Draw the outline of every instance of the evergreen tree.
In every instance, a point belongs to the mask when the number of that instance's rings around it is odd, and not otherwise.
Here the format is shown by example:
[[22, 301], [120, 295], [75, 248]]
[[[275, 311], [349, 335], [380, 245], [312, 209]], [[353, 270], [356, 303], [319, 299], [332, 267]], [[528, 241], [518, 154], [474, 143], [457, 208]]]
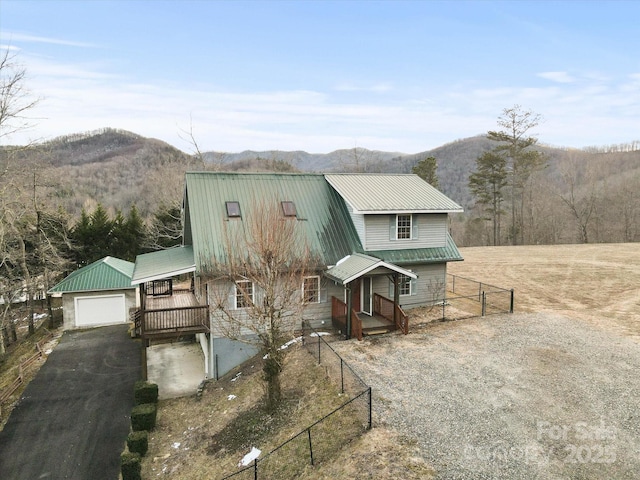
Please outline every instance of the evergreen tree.
[[506, 161], [505, 157], [494, 152], [486, 152], [476, 159], [476, 172], [472, 173], [469, 178], [469, 188], [476, 198], [476, 202], [483, 206], [483, 211], [488, 215], [488, 219], [492, 221], [493, 231], [493, 245], [500, 245], [500, 221], [502, 212], [503, 190], [507, 183], [507, 178]]
[[505, 156], [507, 162], [508, 182], [510, 193], [511, 216], [510, 237], [513, 244], [524, 243], [524, 208], [525, 192], [532, 174], [546, 166], [546, 159], [542, 153], [535, 149], [538, 139], [533, 136], [529, 135], [529, 131], [537, 126], [541, 120], [541, 116], [529, 110], [523, 110], [519, 104], [504, 110], [497, 123], [504, 130], [496, 131], [489, 131], [486, 137], [499, 144], [493, 149], [494, 153]]
[[435, 188], [439, 188], [438, 184], [437, 171], [437, 161], [435, 157], [430, 156], [420, 161], [412, 168], [412, 172], [420, 177]]

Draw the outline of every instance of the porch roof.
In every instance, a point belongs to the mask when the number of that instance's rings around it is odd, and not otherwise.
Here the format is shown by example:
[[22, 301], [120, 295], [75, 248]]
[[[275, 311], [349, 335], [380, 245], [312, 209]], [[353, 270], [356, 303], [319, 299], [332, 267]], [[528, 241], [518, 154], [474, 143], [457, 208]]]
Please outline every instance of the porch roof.
[[189, 246], [181, 246], [137, 256], [133, 273], [131, 284], [136, 285], [147, 282], [171, 277], [186, 273], [195, 272], [195, 267], [193, 247]]
[[358, 253], [356, 253], [343, 258], [334, 266], [328, 269], [324, 274], [327, 277], [344, 285], [366, 274], [378, 269], [386, 270], [402, 274], [414, 279], [418, 277], [415, 274], [394, 264], [388, 263], [381, 259]]

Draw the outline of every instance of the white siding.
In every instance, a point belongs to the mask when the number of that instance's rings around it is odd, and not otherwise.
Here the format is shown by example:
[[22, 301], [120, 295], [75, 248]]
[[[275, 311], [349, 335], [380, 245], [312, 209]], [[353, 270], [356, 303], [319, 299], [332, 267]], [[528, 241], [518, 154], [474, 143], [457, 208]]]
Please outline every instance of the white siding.
[[395, 223], [396, 215], [365, 215], [365, 251], [424, 248], [445, 247], [447, 239], [447, 214], [414, 214], [412, 219], [413, 225], [412, 239], [400, 240], [395, 240]]
[[[320, 328], [331, 325], [331, 297], [335, 296], [341, 299], [344, 297], [343, 288], [321, 275], [320, 276], [321, 283], [320, 288], [320, 302], [316, 303], [307, 304], [302, 311], [302, 316], [297, 322], [295, 329], [301, 329], [302, 325], [302, 319], [309, 321], [314, 328]], [[220, 327], [221, 312], [215, 310], [215, 305], [222, 303], [228, 308], [233, 309], [235, 300], [233, 284], [229, 282], [209, 282], [208, 290], [211, 315], [211, 329], [213, 336], [218, 338], [226, 336]], [[233, 313], [240, 323], [248, 320], [247, 309], [233, 310]], [[255, 333], [245, 327], [238, 335], [248, 335]], [[258, 288], [254, 293], [254, 301], [260, 301], [260, 293]]]
[[362, 214], [355, 214], [351, 206], [347, 202], [347, 208], [358, 235], [363, 246], [366, 244], [365, 225], [365, 216]]
[[[408, 296], [400, 296], [399, 301], [402, 308], [406, 310], [412, 308], [431, 304], [435, 301], [441, 300], [444, 295], [444, 290], [446, 286], [446, 263], [437, 264], [404, 266], [402, 267], [410, 270], [418, 276], [412, 287], [412, 295]], [[391, 282], [388, 276], [373, 276], [373, 289], [375, 293], [391, 299]]]

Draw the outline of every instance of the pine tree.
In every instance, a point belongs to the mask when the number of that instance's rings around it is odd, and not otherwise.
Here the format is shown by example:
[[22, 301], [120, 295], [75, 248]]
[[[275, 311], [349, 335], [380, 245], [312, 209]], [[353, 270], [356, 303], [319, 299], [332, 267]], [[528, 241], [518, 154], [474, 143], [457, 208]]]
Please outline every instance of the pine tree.
[[476, 159], [476, 172], [472, 173], [469, 178], [469, 188], [476, 198], [476, 202], [483, 206], [483, 211], [488, 215], [487, 219], [492, 221], [493, 231], [493, 245], [500, 245], [500, 219], [503, 212], [502, 208], [503, 198], [503, 190], [507, 183], [507, 178], [506, 161], [505, 157], [494, 152], [486, 152]]

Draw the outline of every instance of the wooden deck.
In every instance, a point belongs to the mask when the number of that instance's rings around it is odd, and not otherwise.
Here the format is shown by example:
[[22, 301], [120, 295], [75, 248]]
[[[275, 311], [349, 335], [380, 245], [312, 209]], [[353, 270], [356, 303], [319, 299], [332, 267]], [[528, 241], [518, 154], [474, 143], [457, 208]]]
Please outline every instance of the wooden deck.
[[175, 290], [172, 295], [154, 296], [146, 296], [146, 310], [168, 309], [194, 307], [200, 305], [195, 295], [190, 290]]
[[209, 307], [198, 302], [194, 294], [190, 290], [179, 291], [174, 290], [172, 295], [150, 296], [145, 297], [145, 308], [137, 311], [135, 316], [136, 330], [143, 338], [163, 338], [176, 337], [198, 333], [209, 333]]

